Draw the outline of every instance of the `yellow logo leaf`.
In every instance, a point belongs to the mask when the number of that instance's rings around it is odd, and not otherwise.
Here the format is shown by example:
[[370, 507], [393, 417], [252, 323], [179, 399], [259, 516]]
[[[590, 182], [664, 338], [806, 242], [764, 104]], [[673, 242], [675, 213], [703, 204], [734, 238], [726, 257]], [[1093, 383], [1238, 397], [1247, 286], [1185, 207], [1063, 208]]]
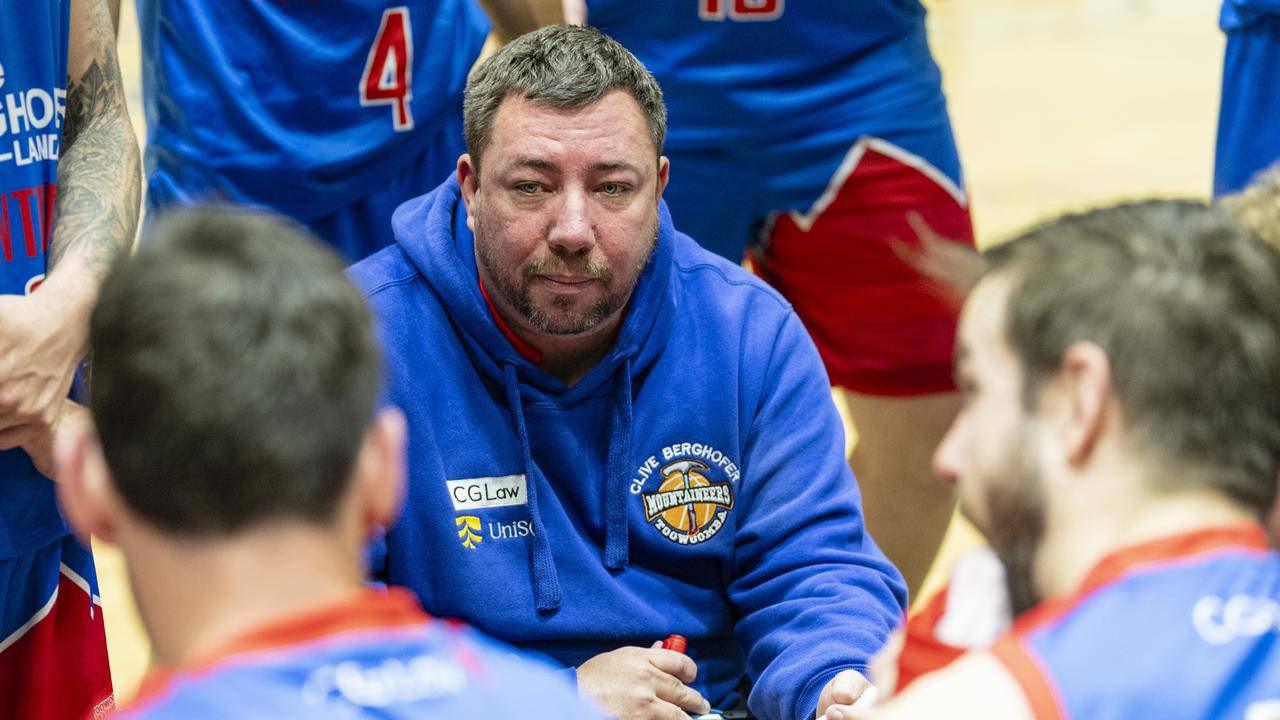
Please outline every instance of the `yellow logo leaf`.
[[480, 534], [480, 519], [476, 516], [460, 516], [455, 519], [455, 524], [459, 529], [457, 533], [462, 542], [463, 546], [473, 551], [483, 538]]

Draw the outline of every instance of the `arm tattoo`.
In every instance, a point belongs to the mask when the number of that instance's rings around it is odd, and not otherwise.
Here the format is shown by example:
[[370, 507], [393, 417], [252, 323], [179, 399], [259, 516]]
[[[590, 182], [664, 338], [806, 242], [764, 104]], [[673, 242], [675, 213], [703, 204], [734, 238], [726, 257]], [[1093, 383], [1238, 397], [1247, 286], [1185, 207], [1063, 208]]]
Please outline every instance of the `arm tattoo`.
[[95, 3], [94, 19], [86, 34], [91, 59], [84, 73], [69, 84], [58, 181], [54, 231], [48, 257], [48, 272], [74, 256], [97, 277], [101, 278], [117, 255], [132, 243], [136, 227], [140, 195], [138, 150], [125, 108], [110, 19], [104, 8]]

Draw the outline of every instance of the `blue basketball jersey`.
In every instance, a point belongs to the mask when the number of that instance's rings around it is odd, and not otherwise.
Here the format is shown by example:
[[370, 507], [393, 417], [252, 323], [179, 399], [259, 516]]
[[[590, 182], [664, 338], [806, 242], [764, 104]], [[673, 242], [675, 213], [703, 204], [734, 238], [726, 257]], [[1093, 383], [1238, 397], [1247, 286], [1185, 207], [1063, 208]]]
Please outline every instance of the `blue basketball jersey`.
[[602, 720], [602, 716], [582, 703], [566, 677], [496, 644], [462, 625], [427, 618], [408, 591], [394, 589], [385, 593], [370, 589], [353, 600], [255, 631], [195, 665], [147, 678], [134, 705], [117, 716], [124, 720], [154, 718], [276, 720], [287, 717], [326, 720], [437, 718], [528, 718], [532, 720]]
[[1226, 0], [1221, 7], [1220, 26], [1227, 36], [1215, 160], [1214, 195], [1221, 195], [1242, 190], [1261, 172], [1280, 159], [1280, 92], [1276, 92], [1276, 77], [1280, 70], [1280, 0]]
[[1220, 14], [1220, 27], [1226, 31], [1238, 29], [1269, 15], [1280, 14], [1280, 0], [1224, 0]]
[[[652, 71], [661, 84], [670, 114], [668, 143], [672, 148], [777, 140], [832, 133], [852, 138], [867, 134], [888, 139], [945, 120], [945, 103], [940, 88], [940, 74], [928, 51], [923, 8], [917, 0], [659, 0], [641, 3], [630, 0], [588, 0], [588, 22], [622, 43]], [[933, 148], [900, 145], [931, 160]], [[959, 183], [958, 162], [942, 168]]]
[[1280, 705], [1280, 554], [1268, 549], [1264, 531], [1255, 524], [1189, 533], [1136, 546], [1108, 556], [1090, 573], [1075, 596], [1046, 602], [1019, 618], [1012, 632], [993, 649], [1023, 688], [1037, 718], [1238, 718], [1271, 717]]
[[[0, 3], [0, 294], [23, 294], [33, 291], [44, 276], [56, 190], [57, 168], [66, 103], [70, 0], [24, 0]], [[36, 472], [24, 450], [0, 451], [0, 558], [12, 557], [48, 544], [68, 531], [55, 506], [53, 483]]]
[[178, 199], [227, 200], [274, 208], [305, 223], [340, 210], [379, 190], [380, 185], [416, 158], [435, 134], [433, 129], [460, 116], [464, 82], [488, 31], [488, 19], [472, 0], [139, 0], [139, 18], [144, 54], [144, 86], [148, 128], [147, 161], [149, 207], [156, 208]]

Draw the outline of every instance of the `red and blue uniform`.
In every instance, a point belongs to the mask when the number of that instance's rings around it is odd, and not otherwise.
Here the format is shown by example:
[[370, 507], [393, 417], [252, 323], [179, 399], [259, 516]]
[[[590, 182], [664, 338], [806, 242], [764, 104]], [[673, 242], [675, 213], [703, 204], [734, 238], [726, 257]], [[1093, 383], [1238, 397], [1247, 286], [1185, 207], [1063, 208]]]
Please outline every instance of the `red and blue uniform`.
[[233, 718], [274, 720], [301, 717], [317, 720], [375, 717], [390, 720], [414, 718], [479, 718], [516, 717], [543, 720], [602, 719], [602, 715], [584, 705], [567, 678], [515, 654], [462, 625], [432, 619], [425, 615], [408, 592], [394, 589], [387, 592], [369, 589], [352, 599], [253, 631], [228, 643], [225, 647], [178, 669], [157, 673], [146, 679], [135, 703], [117, 717], [124, 719], [175, 718], [190, 720]]
[[174, 203], [209, 200], [269, 207], [303, 222], [352, 261], [391, 242], [390, 214], [400, 202], [431, 189], [451, 173], [465, 148], [461, 127], [461, 104], [466, 74], [479, 54], [489, 22], [474, 0], [140, 0], [139, 16], [144, 56], [144, 88], [147, 122], [147, 205], [153, 211]]
[[1261, 171], [1280, 159], [1280, 92], [1276, 91], [1276, 78], [1280, 70], [1280, 0], [1225, 0], [1221, 8], [1220, 26], [1227, 38], [1215, 162], [1214, 195], [1241, 191]]
[[1280, 707], [1280, 554], [1268, 548], [1263, 528], [1252, 524], [1200, 531], [1161, 539], [1118, 551], [1098, 563], [1072, 596], [1043, 603], [1017, 619], [1012, 632], [992, 648], [1021, 686], [1037, 718], [1272, 718]]
[[927, 45], [924, 8], [915, 0], [808, 2], [777, 0], [587, 0], [588, 22], [621, 42], [652, 71], [662, 86], [669, 113], [666, 153], [671, 160], [671, 181], [664, 194], [676, 225], [707, 248], [737, 263], [751, 246], [757, 270], [791, 301], [819, 348], [833, 383], [869, 395], [913, 395], [952, 390], [951, 363], [957, 307], [902, 261], [894, 243], [916, 239], [907, 214], [917, 212], [942, 236], [972, 244], [972, 226], [939, 72]]
[[[111, 694], [101, 610], [91, 555], [72, 538], [57, 508], [53, 483], [37, 471], [23, 449], [0, 451], [0, 717], [39, 720], [80, 717], [97, 706], [110, 706]], [[0, 3], [0, 294], [15, 295], [35, 292], [44, 275], [52, 228], [58, 163], [66, 103], [70, 0], [26, 0], [21, 3]]]

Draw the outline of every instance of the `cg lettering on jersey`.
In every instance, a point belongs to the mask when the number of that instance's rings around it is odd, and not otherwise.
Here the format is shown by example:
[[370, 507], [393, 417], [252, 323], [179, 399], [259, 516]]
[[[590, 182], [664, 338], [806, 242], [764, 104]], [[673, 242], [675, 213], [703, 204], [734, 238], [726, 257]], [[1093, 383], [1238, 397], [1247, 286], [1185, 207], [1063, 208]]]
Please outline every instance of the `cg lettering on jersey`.
[[1225, 645], [1241, 638], [1255, 638], [1270, 633], [1280, 633], [1280, 602], [1267, 597], [1239, 594], [1225, 600], [1218, 596], [1206, 596], [1197, 601], [1192, 610], [1192, 623], [1200, 638], [1211, 645]]
[[455, 511], [459, 512], [498, 507], [527, 505], [527, 488], [525, 474], [475, 478], [445, 481]]

